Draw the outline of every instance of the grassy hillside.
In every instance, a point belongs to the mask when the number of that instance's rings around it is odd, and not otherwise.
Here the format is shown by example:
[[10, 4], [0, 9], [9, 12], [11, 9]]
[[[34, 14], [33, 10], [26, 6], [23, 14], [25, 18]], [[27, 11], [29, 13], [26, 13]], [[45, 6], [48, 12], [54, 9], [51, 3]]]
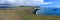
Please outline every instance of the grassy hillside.
[[[17, 10], [0, 10], [0, 20], [2, 17], [3, 16], [6, 18], [2, 20], [8, 20], [6, 19], [10, 20], [14, 20], [15, 18], [19, 20], [60, 20], [60, 16], [45, 16], [39, 15], [35, 15], [31, 12], [33, 12], [33, 7], [18, 7]], [[15, 17], [17, 14], [17, 18]], [[1, 17], [1, 15], [2, 15], [2, 16]]]

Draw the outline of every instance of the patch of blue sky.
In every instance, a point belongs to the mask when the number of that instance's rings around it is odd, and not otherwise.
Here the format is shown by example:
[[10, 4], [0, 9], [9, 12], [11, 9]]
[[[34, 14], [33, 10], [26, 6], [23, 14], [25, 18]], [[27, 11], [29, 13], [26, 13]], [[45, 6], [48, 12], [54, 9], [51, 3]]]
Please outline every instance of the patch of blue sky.
[[45, 4], [39, 6], [48, 7], [60, 7], [60, 0], [44, 0], [44, 2], [54, 2], [51, 4]]

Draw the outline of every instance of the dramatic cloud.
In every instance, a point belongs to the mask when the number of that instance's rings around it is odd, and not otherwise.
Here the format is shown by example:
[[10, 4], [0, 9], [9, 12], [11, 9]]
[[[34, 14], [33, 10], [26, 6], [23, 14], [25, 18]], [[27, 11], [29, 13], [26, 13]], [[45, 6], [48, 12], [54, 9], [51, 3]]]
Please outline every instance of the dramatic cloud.
[[[44, 0], [2, 0], [3, 2], [6, 1], [11, 4], [13, 4], [19, 6], [23, 5], [26, 6], [36, 6], [38, 4], [51, 4], [53, 2], [44, 2]], [[1, 0], [0, 1], [0, 3], [2, 3]]]

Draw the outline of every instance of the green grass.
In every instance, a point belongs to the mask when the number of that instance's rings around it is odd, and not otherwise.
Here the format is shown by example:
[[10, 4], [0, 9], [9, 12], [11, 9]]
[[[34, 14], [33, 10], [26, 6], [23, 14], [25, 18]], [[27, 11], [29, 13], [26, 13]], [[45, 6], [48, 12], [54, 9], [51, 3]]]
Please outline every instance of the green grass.
[[[17, 7], [20, 8], [18, 11], [14, 10], [12, 10], [13, 12], [16, 11], [16, 14], [20, 16], [22, 20], [60, 20], [60, 16], [45, 16], [39, 15], [35, 15], [32, 13], [33, 9], [32, 7]], [[0, 14], [2, 12], [6, 12], [7, 10], [6, 11], [2, 10], [0, 10]], [[8, 11], [9, 11], [9, 10], [8, 9]], [[11, 10], [10, 9], [10, 11], [11, 11]]]

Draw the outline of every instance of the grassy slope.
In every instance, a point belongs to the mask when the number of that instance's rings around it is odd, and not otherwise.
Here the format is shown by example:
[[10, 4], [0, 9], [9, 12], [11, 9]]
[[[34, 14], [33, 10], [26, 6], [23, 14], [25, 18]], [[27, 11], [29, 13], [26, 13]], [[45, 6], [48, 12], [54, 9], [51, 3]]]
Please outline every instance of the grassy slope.
[[[40, 15], [40, 16], [35, 15], [32, 13], [31, 12], [33, 11], [32, 7], [18, 7], [21, 9], [17, 10], [17, 12], [16, 10], [12, 10], [12, 11], [16, 11], [15, 13], [19, 16], [20, 16], [22, 20], [60, 20], [60, 17], [58, 16], [44, 16]], [[4, 10], [0, 10], [0, 13], [5, 12]], [[7, 11], [7, 10], [6, 9], [6, 11]], [[9, 10], [8, 9], [8, 11], [9, 11]]]

